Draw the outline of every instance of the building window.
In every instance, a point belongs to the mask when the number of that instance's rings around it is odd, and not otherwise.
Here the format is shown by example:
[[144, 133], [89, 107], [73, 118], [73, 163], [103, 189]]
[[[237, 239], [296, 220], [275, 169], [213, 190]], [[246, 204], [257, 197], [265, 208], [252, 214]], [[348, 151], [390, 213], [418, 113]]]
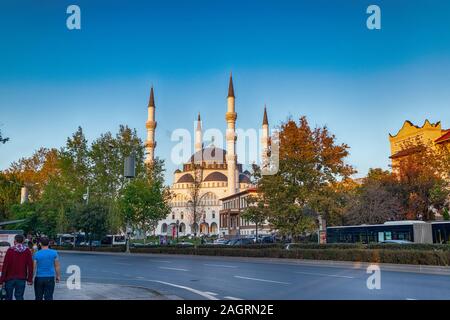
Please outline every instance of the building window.
[[184, 218], [184, 214], [182, 212], [180, 216], [181, 220], [185, 219]]
[[215, 211], [212, 211], [212, 219], [215, 219]]
[[175, 218], [175, 214], [172, 214], [172, 220], [176, 219]]

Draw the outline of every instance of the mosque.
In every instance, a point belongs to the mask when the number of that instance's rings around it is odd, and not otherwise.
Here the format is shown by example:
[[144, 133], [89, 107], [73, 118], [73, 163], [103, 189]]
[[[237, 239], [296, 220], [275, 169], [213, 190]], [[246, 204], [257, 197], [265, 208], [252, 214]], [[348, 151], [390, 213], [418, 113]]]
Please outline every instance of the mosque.
[[[219, 212], [222, 208], [221, 198], [228, 197], [251, 188], [250, 172], [243, 170], [243, 166], [238, 161], [236, 150], [236, 142], [238, 138], [236, 134], [236, 127], [237, 113], [235, 107], [235, 97], [232, 77], [230, 74], [227, 101], [227, 109], [225, 113], [226, 127], [226, 150], [210, 145], [205, 147], [202, 138], [202, 127], [199, 113], [195, 133], [195, 150], [188, 162], [184, 163], [180, 169], [175, 170], [171, 190], [174, 196], [171, 203], [172, 211], [165, 219], [160, 221], [155, 231], [156, 235], [182, 236], [187, 235], [226, 235], [227, 228], [220, 229], [219, 220]], [[145, 162], [149, 164], [154, 160], [154, 151], [156, 146], [155, 131], [157, 124], [155, 120], [155, 105], [154, 92], [152, 87], [148, 107], [148, 118], [146, 123], [147, 133]], [[261, 145], [262, 155], [262, 160], [267, 159], [269, 140], [269, 129], [266, 108], [264, 108]]]

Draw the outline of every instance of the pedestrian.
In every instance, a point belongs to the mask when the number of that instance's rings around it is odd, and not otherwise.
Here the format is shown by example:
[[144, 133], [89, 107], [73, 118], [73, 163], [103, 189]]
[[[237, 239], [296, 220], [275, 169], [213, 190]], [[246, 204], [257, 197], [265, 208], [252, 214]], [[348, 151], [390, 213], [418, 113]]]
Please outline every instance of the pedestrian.
[[0, 286], [4, 285], [4, 288], [6, 292], [6, 300], [12, 300], [14, 295], [15, 300], [24, 300], [25, 284], [32, 285], [33, 273], [33, 267], [32, 254], [28, 247], [23, 244], [24, 240], [24, 236], [19, 234], [14, 237], [14, 246], [8, 249], [5, 256], [3, 264], [2, 273], [0, 279]]
[[49, 239], [43, 236], [40, 240], [40, 245], [41, 249], [33, 255], [35, 277], [34, 281], [35, 297], [36, 300], [53, 300], [53, 298], [55, 283], [59, 283], [60, 279], [60, 265], [57, 251], [49, 248]]

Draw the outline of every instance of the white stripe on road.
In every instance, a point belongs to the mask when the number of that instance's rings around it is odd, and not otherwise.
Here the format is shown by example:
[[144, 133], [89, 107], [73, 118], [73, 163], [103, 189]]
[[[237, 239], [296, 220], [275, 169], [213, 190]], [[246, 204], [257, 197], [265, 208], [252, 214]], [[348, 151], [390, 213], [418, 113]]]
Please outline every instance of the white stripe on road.
[[167, 285], [178, 288], [184, 289], [191, 292], [199, 295], [210, 300], [218, 300], [217, 298], [205, 292], [200, 291], [189, 287], [178, 285], [162, 281], [156, 280], [148, 280], [150, 281], [159, 283]]
[[276, 283], [283, 284], [287, 284], [287, 285], [291, 283], [277, 281], [271, 280], [262, 279], [256, 278], [247, 277], [239, 276], [233, 276], [236, 278], [251, 280], [265, 282]]
[[204, 264], [205, 266], [216, 267], [232, 268], [237, 268], [237, 266], [228, 265], [214, 264]]
[[217, 295], [217, 293], [209, 292], [208, 291], [204, 292], [204, 293], [215, 296]]
[[114, 262], [111, 264], [120, 265], [130, 266], [133, 264], [127, 263]]
[[230, 296], [225, 296], [224, 299], [233, 300], [244, 300], [242, 299]]
[[416, 300], [418, 299], [410, 298], [406, 298], [406, 300]]
[[294, 273], [301, 274], [309, 275], [320, 276], [327, 276], [332, 277], [345, 278], [354, 279], [354, 277], [350, 276], [337, 275], [333, 274], [327, 274], [317, 273], [301, 272], [296, 272]]
[[186, 269], [179, 268], [163, 267], [158, 267], [161, 269], [171, 270], [180, 271], [189, 271]]
[[171, 263], [171, 261], [161, 260], [149, 260], [152, 262], [156, 262], [167, 263]]

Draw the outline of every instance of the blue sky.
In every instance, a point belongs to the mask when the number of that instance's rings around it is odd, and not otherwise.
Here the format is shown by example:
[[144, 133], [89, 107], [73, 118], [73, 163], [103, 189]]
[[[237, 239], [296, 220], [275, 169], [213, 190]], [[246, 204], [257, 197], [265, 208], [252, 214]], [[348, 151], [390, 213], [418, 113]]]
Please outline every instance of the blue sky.
[[[80, 124], [90, 141], [106, 131], [116, 132], [120, 123], [137, 129], [140, 137], [144, 140], [149, 86], [154, 84], [157, 112], [157, 156], [166, 159], [168, 183], [176, 166], [170, 162], [170, 152], [175, 143], [170, 140], [170, 133], [177, 128], [192, 129], [197, 113], [201, 111], [204, 128], [225, 129], [226, 96], [229, 72], [233, 71], [238, 117], [237, 127], [246, 129], [260, 127], [263, 107], [267, 103], [270, 125], [276, 125], [290, 116], [296, 118], [305, 114], [312, 125], [327, 125], [337, 138], [351, 147], [349, 161], [359, 172], [359, 176], [365, 175], [370, 167], [388, 168], [389, 145], [388, 134], [397, 132], [407, 118], [420, 126], [425, 120], [442, 121], [444, 128], [450, 128], [450, 1], [332, 1], [238, 0], [78, 1], [1, 1], [0, 6], [0, 130], [12, 140], [0, 148], [0, 170], [7, 168], [12, 161], [24, 156], [29, 156], [39, 147], [61, 147]], [[372, 3], [381, 7], [382, 30], [369, 31], [366, 27], [366, 9]], [[81, 7], [81, 30], [69, 31], [66, 27], [66, 7], [75, 3]]]

